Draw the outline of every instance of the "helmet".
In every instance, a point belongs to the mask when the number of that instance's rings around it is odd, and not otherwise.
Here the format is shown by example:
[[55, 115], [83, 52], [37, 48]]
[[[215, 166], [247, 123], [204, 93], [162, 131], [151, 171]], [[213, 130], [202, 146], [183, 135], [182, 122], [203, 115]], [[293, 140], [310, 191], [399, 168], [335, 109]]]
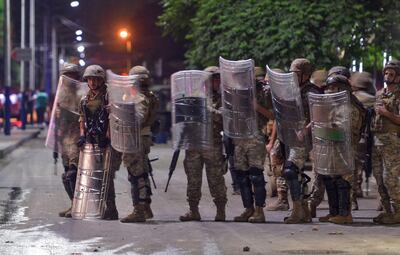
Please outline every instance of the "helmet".
[[138, 75], [139, 77], [141, 87], [142, 86], [149, 86], [150, 84], [150, 74], [149, 70], [145, 67], [143, 66], [139, 66], [139, 65], [131, 68], [129, 72], [129, 75]]
[[400, 65], [399, 61], [395, 60], [390, 60], [392, 61], [387, 62], [383, 70], [383, 74], [385, 74], [385, 71], [388, 69], [392, 69], [396, 72], [396, 76], [399, 76], [400, 74]]
[[74, 73], [72, 74], [80, 74], [80, 70], [78, 66], [78, 65], [70, 63], [66, 63], [61, 67], [60, 71], [60, 75], [70, 74]]
[[311, 75], [314, 69], [311, 63], [308, 59], [302, 58], [296, 58], [291, 64], [289, 71], [292, 72], [301, 72], [302, 74]]
[[99, 77], [105, 80], [105, 72], [103, 68], [101, 66], [97, 65], [91, 65], [87, 67], [84, 72], [83, 77], [82, 77], [84, 81], [86, 81], [88, 77]]
[[150, 73], [149, 71], [146, 67], [142, 66], [138, 66], [140, 65], [136, 66], [135, 66], [130, 69], [129, 74], [130, 75], [139, 75], [143, 78], [150, 78]]
[[327, 71], [323, 69], [324, 70], [318, 70], [314, 71], [310, 78], [311, 82], [318, 86], [318, 87], [322, 87], [327, 78]]
[[352, 87], [362, 89], [368, 90], [372, 88], [373, 86], [373, 81], [370, 73], [366, 72], [356, 72], [358, 73], [354, 73], [351, 78], [351, 83]]
[[341, 87], [346, 90], [351, 90], [351, 86], [348, 79], [344, 76], [339, 74], [337, 75], [335, 75], [328, 77], [324, 85], [324, 88], [326, 88], [330, 86], [335, 84], [340, 86]]
[[344, 76], [349, 79], [351, 75], [349, 69], [343, 66], [335, 66], [331, 68], [328, 73], [328, 77], [330, 77], [334, 75], [340, 75]]
[[258, 66], [257, 66], [255, 67], [254, 68], [254, 73], [255, 77], [261, 77], [259, 76], [263, 77], [265, 76], [265, 72], [263, 68]]
[[205, 68], [204, 71], [212, 73], [213, 75], [220, 74], [220, 72], [219, 67], [215, 66], [209, 66]]

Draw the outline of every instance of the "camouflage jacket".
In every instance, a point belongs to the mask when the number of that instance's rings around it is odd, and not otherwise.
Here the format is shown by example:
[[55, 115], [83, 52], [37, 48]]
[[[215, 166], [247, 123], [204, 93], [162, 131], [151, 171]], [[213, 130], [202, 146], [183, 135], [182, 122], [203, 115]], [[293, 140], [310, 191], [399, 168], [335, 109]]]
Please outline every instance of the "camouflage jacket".
[[140, 112], [141, 118], [141, 135], [151, 135], [151, 127], [155, 121], [157, 112], [159, 107], [159, 101], [157, 97], [155, 96], [153, 92], [149, 91], [142, 91], [139, 96], [141, 99], [138, 104], [139, 114]]
[[[386, 89], [388, 88], [384, 88], [378, 91], [375, 104], [378, 105], [384, 105], [388, 111], [399, 116], [400, 112], [400, 90], [398, 89], [394, 92], [390, 92]], [[387, 118], [376, 113], [373, 127], [374, 132], [381, 133], [397, 132], [398, 134], [400, 131], [400, 126], [395, 124]]]

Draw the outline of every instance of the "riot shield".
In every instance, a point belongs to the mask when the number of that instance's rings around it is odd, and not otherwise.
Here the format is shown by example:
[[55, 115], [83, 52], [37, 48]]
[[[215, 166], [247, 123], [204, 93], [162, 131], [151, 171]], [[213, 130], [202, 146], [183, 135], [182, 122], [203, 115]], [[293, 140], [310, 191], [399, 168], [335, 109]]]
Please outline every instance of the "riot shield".
[[208, 108], [212, 106], [212, 102], [211, 77], [209, 72], [193, 70], [175, 72], [171, 77], [172, 116], [173, 120], [172, 131], [173, 129], [173, 145], [174, 149], [209, 149], [213, 147], [212, 124], [212, 114]]
[[324, 175], [343, 175], [352, 173], [354, 166], [354, 159], [351, 144], [351, 105], [348, 90], [336, 93], [328, 94], [319, 94], [309, 93], [309, 102], [311, 117], [312, 138], [313, 146], [312, 155], [314, 162], [314, 168], [317, 173]]
[[297, 79], [297, 75], [294, 73], [279, 73], [272, 70], [267, 66], [267, 71], [269, 78], [269, 82], [271, 90], [274, 113], [277, 125], [278, 135], [279, 140], [290, 148], [295, 147], [305, 147], [304, 129], [306, 123], [302, 102], [300, 90]]
[[79, 164], [71, 213], [73, 219], [99, 218], [104, 214], [107, 191], [107, 183], [110, 176], [109, 171], [110, 167], [110, 149], [100, 149], [97, 144], [86, 143], [80, 153], [79, 160]]
[[221, 74], [221, 83], [222, 105], [224, 134], [232, 138], [254, 138], [258, 133], [256, 111], [254, 106], [255, 98], [255, 87], [254, 66], [254, 62], [252, 59], [235, 61], [226, 60], [221, 57], [219, 59]]
[[75, 144], [79, 138], [80, 133], [79, 120], [79, 106], [81, 98], [85, 96], [88, 90], [87, 84], [78, 81], [63, 75], [60, 76], [52, 111], [49, 127], [45, 144], [47, 147], [59, 153], [68, 152], [69, 146]]
[[138, 103], [140, 99], [138, 84], [139, 80], [137, 75], [126, 76], [122, 76], [115, 74], [108, 70], [107, 74], [108, 90], [110, 109], [109, 117], [110, 121], [110, 130], [111, 146], [116, 150], [123, 153], [136, 153], [140, 148], [140, 120], [142, 115], [139, 110]]

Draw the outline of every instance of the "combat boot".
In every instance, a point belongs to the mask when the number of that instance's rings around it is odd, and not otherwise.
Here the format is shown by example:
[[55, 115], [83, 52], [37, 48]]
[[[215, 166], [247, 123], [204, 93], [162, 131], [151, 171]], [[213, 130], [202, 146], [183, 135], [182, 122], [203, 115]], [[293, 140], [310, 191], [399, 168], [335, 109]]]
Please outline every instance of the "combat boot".
[[263, 207], [256, 206], [253, 214], [248, 220], [248, 222], [253, 223], [264, 223], [265, 221], [265, 217], [263, 209]]
[[66, 218], [72, 217], [71, 215], [72, 205], [71, 207], [63, 211], [59, 212], [59, 216], [62, 217], [68, 217]]
[[199, 211], [198, 206], [190, 206], [190, 208], [188, 212], [184, 215], [179, 217], [179, 220], [182, 221], [200, 221], [201, 219], [201, 217]]
[[117, 209], [115, 204], [115, 200], [110, 200], [106, 202], [106, 208], [102, 216], [102, 219], [107, 220], [118, 220], [119, 217]]
[[286, 191], [280, 191], [282, 190], [278, 191], [278, 199], [272, 204], [268, 206], [267, 207], [267, 211], [288, 211], [289, 209], [289, 205]]
[[328, 221], [335, 224], [349, 224], [353, 223], [353, 220], [351, 212], [350, 214], [346, 216], [338, 215], [331, 217], [330, 217]]
[[226, 220], [225, 208], [226, 204], [227, 203], [216, 203], [217, 213], [216, 211], [215, 221], [222, 221], [222, 222]]
[[140, 222], [144, 222], [146, 221], [145, 214], [145, 205], [141, 204], [138, 204], [134, 206], [134, 208], [133, 212], [126, 217], [121, 219], [120, 221], [123, 223], [131, 223]]
[[390, 201], [386, 200], [384, 202], [380, 201], [379, 205], [381, 206], [383, 212], [378, 215], [378, 216], [373, 218], [373, 222], [376, 223], [380, 224], [382, 223], [381, 221], [383, 217], [389, 217], [392, 211], [391, 209], [391, 205]]
[[249, 207], [251, 208], [246, 208], [244, 212], [241, 215], [234, 217], [234, 221], [237, 222], [248, 222], [249, 218], [253, 215], [255, 210], [254, 207]]
[[151, 207], [149, 203], [146, 203], [144, 207], [145, 212], [144, 210], [145, 218], [148, 219], [152, 219], [153, 217], [153, 213]]
[[334, 216], [330, 215], [332, 214], [329, 214], [325, 216], [319, 217], [319, 222], [329, 222], [329, 219]]
[[293, 201], [293, 208], [290, 216], [285, 218], [284, 221], [284, 223], [289, 224], [293, 224], [304, 223], [305, 214], [304, 213], [302, 202], [303, 201], [299, 200], [297, 201]]
[[[395, 212], [390, 214], [388, 214], [384, 216], [380, 219], [380, 223], [383, 224], [399, 224], [400, 222], [400, 208], [396, 208], [396, 205], [395, 208]], [[399, 205], [398, 207], [400, 207]]]

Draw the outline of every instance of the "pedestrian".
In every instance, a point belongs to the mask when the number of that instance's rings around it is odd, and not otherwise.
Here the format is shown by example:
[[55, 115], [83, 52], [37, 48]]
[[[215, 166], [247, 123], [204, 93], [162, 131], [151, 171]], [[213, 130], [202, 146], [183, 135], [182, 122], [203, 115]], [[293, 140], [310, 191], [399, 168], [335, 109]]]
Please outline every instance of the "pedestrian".
[[43, 127], [45, 119], [45, 115], [48, 101], [48, 96], [45, 92], [43, 88], [39, 89], [41, 90], [37, 90], [37, 91], [34, 98], [35, 98], [35, 109], [37, 117], [37, 123], [39, 127]]

